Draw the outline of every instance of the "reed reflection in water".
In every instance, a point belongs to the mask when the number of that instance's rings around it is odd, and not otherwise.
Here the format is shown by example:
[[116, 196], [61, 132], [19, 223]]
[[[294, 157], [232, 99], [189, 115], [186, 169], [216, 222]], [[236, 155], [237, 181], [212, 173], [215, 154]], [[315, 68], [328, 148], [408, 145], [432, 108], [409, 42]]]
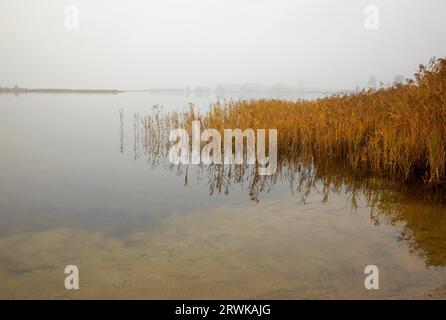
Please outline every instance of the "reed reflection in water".
[[[394, 226], [399, 232], [398, 240], [407, 242], [411, 253], [422, 258], [427, 266], [444, 266], [446, 262], [446, 190], [441, 186], [437, 188], [428, 188], [422, 185], [408, 185], [387, 179], [378, 178], [367, 173], [353, 172], [341, 164], [319, 161], [317, 165], [311, 159], [294, 156], [279, 154], [277, 171], [273, 175], [261, 176], [256, 165], [173, 165], [168, 161], [169, 141], [169, 131], [181, 125], [187, 126], [188, 119], [183, 119], [181, 113], [164, 114], [156, 105], [150, 114], [142, 117], [138, 114], [134, 116], [133, 126], [135, 159], [139, 159], [143, 153], [145, 159], [153, 168], [162, 167], [180, 177], [183, 184], [187, 186], [192, 176], [197, 183], [207, 183], [209, 195], [226, 194], [243, 190], [252, 201], [258, 202], [262, 194], [271, 192], [276, 184], [286, 182], [289, 186], [290, 193], [305, 204], [308, 198], [313, 194], [318, 195], [322, 203], [326, 203], [335, 195], [342, 194], [347, 200], [351, 211], [355, 212], [360, 207], [369, 209], [370, 222], [377, 226], [383, 224]], [[125, 133], [121, 123], [121, 135]], [[190, 105], [187, 114], [194, 108]]]

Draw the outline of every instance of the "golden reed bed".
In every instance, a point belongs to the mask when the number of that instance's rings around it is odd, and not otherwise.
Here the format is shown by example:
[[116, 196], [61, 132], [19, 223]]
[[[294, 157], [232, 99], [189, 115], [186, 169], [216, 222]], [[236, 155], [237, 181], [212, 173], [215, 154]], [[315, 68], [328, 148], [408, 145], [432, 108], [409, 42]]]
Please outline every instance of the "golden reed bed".
[[263, 128], [274, 128], [278, 130], [278, 156], [282, 159], [309, 161], [317, 165], [335, 163], [344, 167], [354, 174], [372, 174], [402, 181], [406, 183], [420, 182], [429, 186], [436, 186], [446, 181], [446, 59], [432, 59], [427, 66], [421, 65], [413, 80], [408, 80], [404, 83], [376, 90], [365, 90], [351, 94], [341, 94], [315, 100], [284, 101], [271, 99], [215, 103], [206, 114], [198, 114], [192, 107], [183, 113], [173, 113], [146, 117], [143, 122], [147, 133], [157, 126], [157, 135], [159, 139], [160, 122], [164, 128], [180, 127], [189, 128], [192, 120], [200, 120], [203, 127], [219, 129], [222, 133], [224, 128], [256, 129]]

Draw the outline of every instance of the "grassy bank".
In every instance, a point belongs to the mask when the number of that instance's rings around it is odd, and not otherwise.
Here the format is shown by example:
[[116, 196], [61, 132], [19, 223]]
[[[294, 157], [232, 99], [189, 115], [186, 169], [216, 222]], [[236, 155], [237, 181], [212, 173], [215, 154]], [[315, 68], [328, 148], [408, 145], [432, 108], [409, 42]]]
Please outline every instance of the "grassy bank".
[[[206, 127], [219, 128], [278, 128], [278, 149], [281, 156], [312, 158], [316, 164], [321, 161], [340, 162], [354, 172], [365, 171], [388, 177], [401, 179], [405, 181], [417, 180], [429, 184], [437, 184], [446, 181], [446, 59], [431, 60], [429, 65], [420, 67], [413, 80], [409, 80], [405, 83], [377, 90], [366, 90], [354, 94], [333, 96], [312, 101], [289, 102], [276, 100], [260, 100], [235, 102], [214, 105], [211, 110], [200, 118]], [[198, 117], [191, 111], [185, 117], [186, 122], [192, 117]]]

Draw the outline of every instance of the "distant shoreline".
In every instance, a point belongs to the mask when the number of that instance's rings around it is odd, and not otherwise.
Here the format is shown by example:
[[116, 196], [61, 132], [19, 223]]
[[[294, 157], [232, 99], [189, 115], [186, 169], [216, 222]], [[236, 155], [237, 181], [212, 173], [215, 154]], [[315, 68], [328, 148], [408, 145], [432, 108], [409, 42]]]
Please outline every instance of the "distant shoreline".
[[15, 88], [0, 88], [0, 93], [11, 93], [15, 94], [34, 93], [71, 93], [92, 94], [117, 94], [125, 91], [114, 89], [38, 89], [34, 89], [14, 87]]
[[351, 92], [351, 90], [341, 90], [337, 91], [333, 90], [319, 90], [315, 89], [303, 90], [298, 90], [290, 88], [285, 88], [280, 90], [276, 90], [269, 88], [253, 90], [254, 89], [231, 89], [227, 90], [205, 89], [191, 89], [193, 90], [174, 88], [162, 88], [140, 89], [121, 90], [115, 89], [79, 89], [57, 88], [35, 88], [35, 89], [16, 87], [0, 87], [0, 94], [9, 94], [44, 93], [69, 94], [116, 94], [130, 92], [136, 92], [158, 94], [190, 94], [192, 93], [200, 95], [215, 94], [220, 94], [241, 93], [245, 94], [260, 93], [272, 93], [291, 94], [295, 93], [302, 94], [324, 94], [347, 93]]

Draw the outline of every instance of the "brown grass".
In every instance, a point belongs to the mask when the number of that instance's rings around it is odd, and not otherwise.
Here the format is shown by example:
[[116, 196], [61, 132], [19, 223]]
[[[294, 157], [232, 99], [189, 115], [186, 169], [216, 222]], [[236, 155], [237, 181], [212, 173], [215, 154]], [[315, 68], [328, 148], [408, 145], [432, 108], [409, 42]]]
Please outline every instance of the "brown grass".
[[[401, 179], [405, 181], [421, 180], [427, 184], [437, 184], [445, 181], [446, 172], [446, 59], [433, 59], [427, 67], [421, 65], [413, 80], [409, 80], [402, 84], [376, 90], [369, 90], [347, 95], [338, 95], [311, 101], [290, 102], [277, 100], [260, 100], [232, 102], [225, 104], [215, 104], [208, 113], [201, 117], [204, 126], [221, 129], [226, 128], [278, 128], [278, 149], [280, 156], [311, 158], [316, 164], [321, 161], [341, 162], [354, 172], [361, 171], [372, 172], [381, 176]], [[191, 109], [184, 117], [186, 121], [197, 117]]]
[[288, 101], [265, 99], [246, 101], [236, 101], [214, 104], [206, 114], [198, 114], [192, 107], [183, 113], [173, 113], [163, 116], [159, 113], [144, 118], [143, 125], [148, 136], [157, 138], [166, 129], [174, 127], [184, 127], [190, 130], [191, 120], [201, 120], [203, 127], [220, 129], [222, 133], [224, 128], [256, 129], [261, 128], [274, 128], [278, 130], [278, 159], [306, 161], [319, 165], [323, 163], [341, 165], [354, 174], [370, 174], [410, 182], [422, 182], [427, 185], [438, 185], [446, 181], [446, 59], [432, 59], [428, 66], [421, 65], [413, 80], [407, 80], [405, 84], [401, 84], [375, 90], [365, 90], [352, 94], [336, 95], [311, 101], [304, 100]]

